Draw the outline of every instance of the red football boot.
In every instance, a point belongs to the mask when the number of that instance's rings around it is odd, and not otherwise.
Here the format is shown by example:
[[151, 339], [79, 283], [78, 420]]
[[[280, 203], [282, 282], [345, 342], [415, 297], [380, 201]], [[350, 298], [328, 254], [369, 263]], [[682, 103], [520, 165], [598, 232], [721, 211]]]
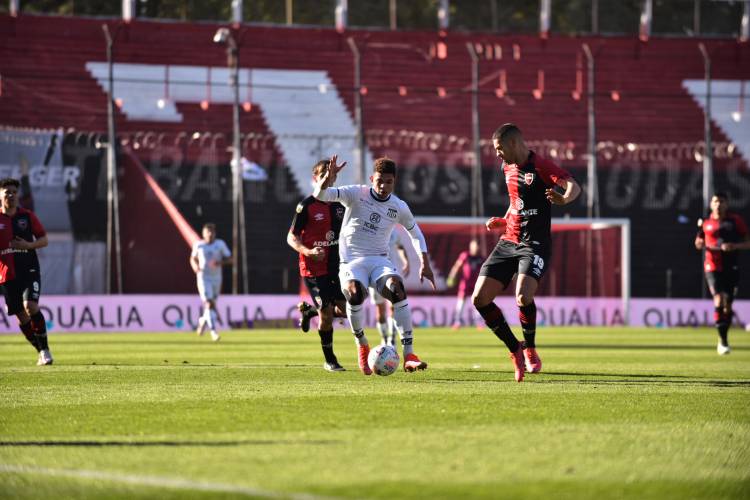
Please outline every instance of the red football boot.
[[526, 371], [530, 373], [539, 373], [542, 368], [542, 363], [540, 358], [535, 348], [528, 347], [523, 350]]
[[426, 362], [421, 361], [416, 354], [412, 353], [404, 356], [404, 370], [407, 372], [413, 372], [419, 370], [425, 370], [428, 366]]
[[358, 364], [361, 371], [364, 375], [371, 375], [372, 371], [368, 364], [368, 358], [370, 350], [369, 345], [362, 345], [358, 347]]
[[525, 367], [524, 358], [524, 352], [525, 342], [521, 341], [518, 348], [516, 352], [510, 354], [510, 358], [513, 362], [515, 373], [515, 380], [518, 382], [522, 382], [524, 378]]

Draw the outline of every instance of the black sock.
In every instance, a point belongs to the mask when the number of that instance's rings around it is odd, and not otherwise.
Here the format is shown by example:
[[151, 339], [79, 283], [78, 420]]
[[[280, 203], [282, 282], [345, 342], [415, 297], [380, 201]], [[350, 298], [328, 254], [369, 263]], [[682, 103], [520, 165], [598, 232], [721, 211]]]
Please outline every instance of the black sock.
[[31, 321], [19, 325], [20, 329], [27, 340], [38, 352], [42, 349], [38, 345], [37, 341]]
[[528, 348], [535, 348], [535, 334], [536, 334], [535, 330], [529, 330], [523, 329], [523, 334], [525, 342], [525, 347]]
[[327, 330], [318, 330], [321, 342], [321, 346], [326, 362], [332, 363], [337, 361], [336, 357], [333, 350], [333, 329]]
[[477, 307], [477, 310], [485, 321], [487, 325], [493, 332], [507, 347], [512, 354], [518, 350], [519, 342], [513, 334], [503, 315], [501, 310], [492, 302], [484, 307]]
[[527, 347], [535, 348], [536, 318], [537, 309], [534, 301], [525, 306], [519, 306], [519, 317], [522, 328], [525, 341]]
[[41, 311], [39, 311], [31, 316], [31, 323], [33, 327], [37, 345], [40, 350], [49, 350], [48, 343], [46, 325], [45, 319]]

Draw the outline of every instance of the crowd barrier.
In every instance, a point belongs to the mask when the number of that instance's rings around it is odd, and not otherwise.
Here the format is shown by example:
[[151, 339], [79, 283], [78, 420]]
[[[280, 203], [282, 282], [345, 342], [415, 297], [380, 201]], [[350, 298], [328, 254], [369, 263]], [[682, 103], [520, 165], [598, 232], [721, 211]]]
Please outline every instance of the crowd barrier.
[[[78, 295], [74, 296], [44, 296], [41, 305], [50, 332], [152, 332], [189, 331], [194, 329], [201, 314], [201, 303], [196, 295]], [[538, 297], [536, 301], [538, 308], [537, 321], [540, 326], [617, 326], [628, 324], [638, 327], [667, 327], [713, 325], [713, 306], [711, 300], [635, 298], [630, 301], [629, 319], [620, 298]], [[270, 326], [290, 326], [298, 316], [296, 305], [300, 299], [297, 295], [246, 295], [220, 297], [218, 304], [219, 321], [221, 329], [238, 328], [266, 328]], [[411, 296], [409, 300], [415, 327], [448, 326], [452, 324], [456, 298], [447, 296]], [[741, 300], [734, 303], [735, 324], [743, 328], [750, 319], [750, 300]], [[510, 324], [518, 324], [514, 297], [499, 297], [496, 302], [504, 310]], [[18, 333], [16, 320], [0, 309], [0, 333]], [[465, 325], [474, 325], [479, 320], [471, 305], [467, 303], [462, 318]], [[372, 326], [374, 322], [373, 307], [367, 307], [367, 324]]]

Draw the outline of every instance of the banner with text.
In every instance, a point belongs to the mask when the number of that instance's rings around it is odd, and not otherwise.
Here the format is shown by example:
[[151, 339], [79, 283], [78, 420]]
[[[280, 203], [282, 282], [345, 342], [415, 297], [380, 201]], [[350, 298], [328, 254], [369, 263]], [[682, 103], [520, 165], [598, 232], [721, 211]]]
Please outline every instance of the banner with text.
[[[202, 311], [200, 300], [194, 295], [145, 295], [91, 296], [45, 296], [41, 305], [50, 332], [154, 332], [189, 331], [195, 328]], [[218, 312], [220, 328], [227, 329], [236, 327], [261, 328], [272, 326], [292, 326], [299, 316], [296, 307], [300, 297], [293, 295], [246, 295], [222, 297], [219, 301]], [[618, 326], [626, 323], [622, 300], [615, 298], [563, 298], [541, 297], [536, 300], [538, 306], [537, 323], [541, 326]], [[630, 325], [641, 327], [667, 327], [713, 325], [713, 306], [710, 300], [678, 299], [656, 299], [638, 298], [630, 302]], [[449, 326], [454, 322], [455, 298], [441, 296], [414, 296], [409, 299], [412, 309], [413, 322], [416, 327]], [[750, 301], [742, 300], [734, 302], [735, 324], [742, 327], [750, 320]], [[511, 324], [518, 324], [514, 297], [502, 297], [496, 300]], [[15, 333], [19, 330], [15, 319], [0, 310], [0, 333]], [[468, 302], [459, 321], [469, 326], [482, 322]], [[374, 325], [374, 307], [367, 307], [367, 325]]]

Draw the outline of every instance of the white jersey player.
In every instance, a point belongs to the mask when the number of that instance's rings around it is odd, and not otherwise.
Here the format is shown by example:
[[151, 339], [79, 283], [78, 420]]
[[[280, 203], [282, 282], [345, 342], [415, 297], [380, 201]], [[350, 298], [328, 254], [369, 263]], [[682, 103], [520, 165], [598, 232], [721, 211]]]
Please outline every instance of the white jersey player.
[[208, 326], [213, 340], [218, 341], [220, 337], [216, 330], [217, 319], [216, 314], [216, 302], [221, 291], [222, 279], [222, 266], [232, 263], [231, 252], [224, 241], [216, 238], [216, 232], [215, 225], [207, 222], [202, 229], [202, 239], [196, 242], [193, 246], [190, 258], [190, 264], [197, 277], [197, 286], [204, 309], [203, 315], [198, 320], [197, 334], [202, 335], [206, 326]]
[[392, 303], [394, 308], [393, 316], [403, 347], [405, 371], [424, 370], [428, 364], [421, 361], [413, 351], [411, 315], [402, 279], [389, 257], [389, 240], [395, 225], [400, 224], [409, 232], [412, 244], [420, 257], [420, 279], [427, 278], [434, 285], [434, 277], [430, 265], [425, 240], [407, 204], [393, 193], [396, 179], [396, 165], [392, 160], [385, 158], [376, 159], [370, 186], [361, 185], [323, 188], [330, 175], [335, 176], [346, 164], [337, 165], [335, 155], [327, 174], [316, 182], [313, 196], [324, 202], [340, 202], [346, 208], [339, 239], [340, 264], [339, 273], [342, 289], [347, 301], [347, 315], [358, 345], [360, 370], [366, 375], [371, 375], [367, 362], [369, 344], [364, 332], [364, 316], [363, 307], [368, 287], [373, 286], [384, 298]]

